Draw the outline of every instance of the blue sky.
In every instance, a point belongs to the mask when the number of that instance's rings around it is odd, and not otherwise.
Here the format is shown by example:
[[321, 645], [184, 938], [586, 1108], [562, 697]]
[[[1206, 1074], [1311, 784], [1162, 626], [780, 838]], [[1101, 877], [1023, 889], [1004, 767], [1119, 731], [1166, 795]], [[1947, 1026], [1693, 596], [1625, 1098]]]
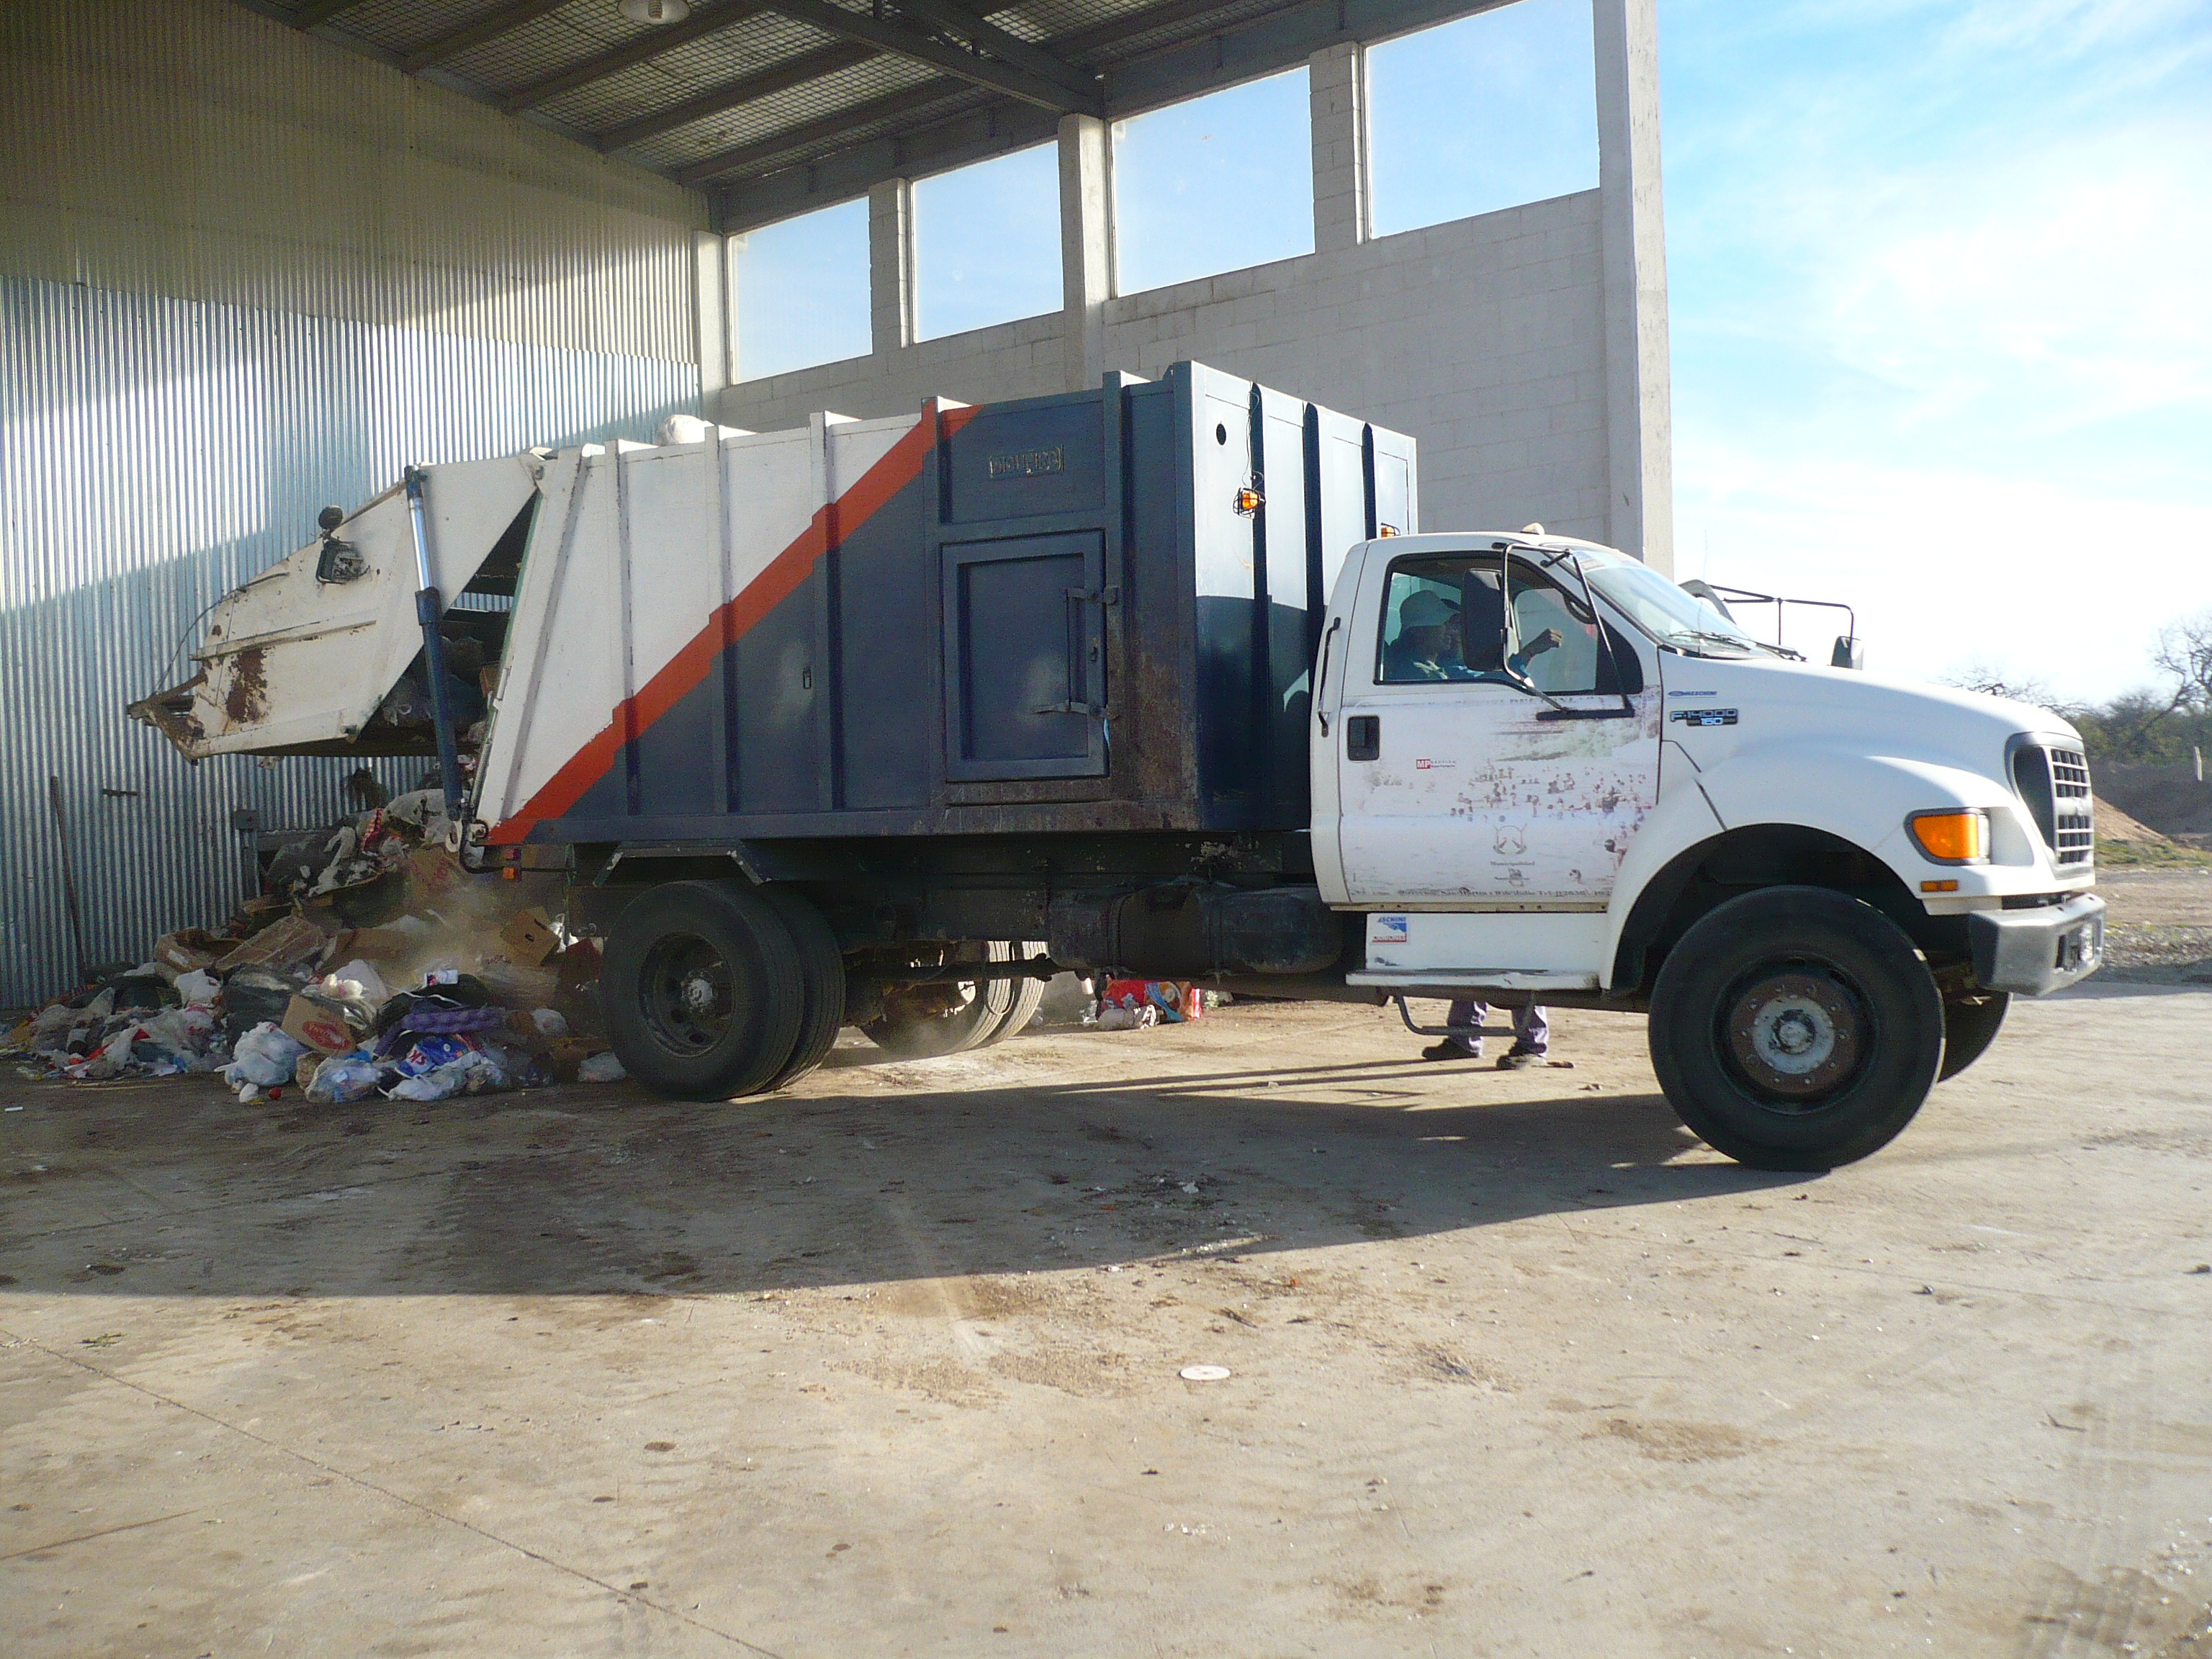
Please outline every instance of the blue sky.
[[[1979, 665], [2096, 699], [2151, 680], [2148, 657], [2160, 624], [2212, 607], [2212, 3], [2190, 0], [1658, 0], [1674, 427], [1677, 574], [1855, 604], [1875, 670], [1933, 677]], [[1380, 234], [1589, 186], [1595, 179], [1587, 0], [1528, 0], [1370, 52], [1376, 228]], [[1311, 246], [1303, 70], [1127, 123], [1117, 149], [1122, 292], [1285, 256]], [[917, 293], [924, 336], [955, 331], [1057, 306], [1056, 175], [1046, 149], [917, 185]], [[866, 350], [865, 210], [856, 203], [754, 235], [741, 289], [775, 302], [740, 306], [740, 353], [747, 375]]]
[[2044, 681], [2063, 696], [2099, 698], [2152, 679], [2147, 659], [2159, 624], [2212, 605], [2212, 9], [2197, 0], [1794, 0], [1749, 8], [1733, 0], [1659, 0], [1676, 483], [1677, 573], [1856, 602], [1874, 669], [1933, 676], [1978, 661]]

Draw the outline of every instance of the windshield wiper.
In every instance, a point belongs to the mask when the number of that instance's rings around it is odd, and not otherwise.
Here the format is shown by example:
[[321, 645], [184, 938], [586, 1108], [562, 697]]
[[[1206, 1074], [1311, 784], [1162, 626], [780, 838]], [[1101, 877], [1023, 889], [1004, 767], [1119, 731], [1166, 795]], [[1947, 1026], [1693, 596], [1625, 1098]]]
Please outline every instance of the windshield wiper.
[[1692, 629], [1681, 629], [1670, 631], [1664, 642], [1680, 647], [1678, 642], [1684, 640], [1705, 641], [1736, 648], [1747, 653], [1760, 649], [1771, 649], [1739, 636]]

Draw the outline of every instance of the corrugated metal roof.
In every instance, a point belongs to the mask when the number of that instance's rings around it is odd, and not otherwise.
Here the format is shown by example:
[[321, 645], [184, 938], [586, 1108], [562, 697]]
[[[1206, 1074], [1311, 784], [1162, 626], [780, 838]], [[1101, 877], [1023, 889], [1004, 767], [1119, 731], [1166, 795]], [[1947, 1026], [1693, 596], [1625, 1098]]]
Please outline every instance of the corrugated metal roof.
[[[958, 9], [907, 0], [692, 0], [689, 19], [666, 28], [623, 18], [615, 0], [572, 0], [547, 12], [504, 0], [362, 0], [325, 18], [329, 7], [300, 0], [287, 15], [280, 0], [238, 0], [305, 22], [407, 67], [456, 32], [504, 16], [512, 26], [447, 54], [426, 70], [592, 143], [611, 134], [626, 159], [679, 178], [704, 161], [738, 152], [732, 167], [714, 175], [717, 187], [887, 137], [917, 132], [978, 105], [1012, 99], [1036, 113], [1036, 106], [1112, 112], [1112, 82], [1094, 77], [1158, 52], [1316, 6], [1313, 0], [1024, 0], [1001, 8], [977, 0], [968, 9], [988, 21], [963, 23]], [[789, 85], [774, 71], [857, 36], [872, 57]], [[944, 82], [944, 96], [913, 101], [894, 114], [878, 107], [887, 95]], [[728, 106], [698, 110], [715, 89], [736, 87]], [[682, 124], [651, 131], [662, 111], [682, 115]], [[1223, 62], [1222, 80], [1255, 71]], [[1468, 0], [1461, 9], [1480, 9], [1497, 0]], [[839, 11], [856, 20], [851, 30], [834, 20]]]

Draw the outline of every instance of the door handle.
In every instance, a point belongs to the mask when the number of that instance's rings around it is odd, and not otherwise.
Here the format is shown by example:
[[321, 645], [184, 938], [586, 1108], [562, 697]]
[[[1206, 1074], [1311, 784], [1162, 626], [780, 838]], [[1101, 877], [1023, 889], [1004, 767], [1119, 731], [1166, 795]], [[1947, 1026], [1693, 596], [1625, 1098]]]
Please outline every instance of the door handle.
[[1355, 762], [1372, 761], [1379, 757], [1379, 716], [1370, 714], [1348, 716], [1345, 722], [1346, 759]]
[[1320, 647], [1312, 701], [1323, 736], [1328, 733], [1328, 716], [1322, 701], [1328, 673], [1329, 647], [1341, 623], [1341, 617], [1331, 620]]

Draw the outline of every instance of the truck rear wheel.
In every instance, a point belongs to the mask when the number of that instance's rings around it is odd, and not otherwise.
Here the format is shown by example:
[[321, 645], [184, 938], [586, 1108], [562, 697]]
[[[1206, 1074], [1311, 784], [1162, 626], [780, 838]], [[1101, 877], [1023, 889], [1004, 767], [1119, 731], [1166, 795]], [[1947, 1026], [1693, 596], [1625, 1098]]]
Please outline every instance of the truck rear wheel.
[[787, 887], [771, 885], [758, 890], [758, 896], [777, 912], [797, 946], [802, 970], [803, 1007], [799, 1032], [789, 1059], [766, 1086], [769, 1090], [778, 1089], [820, 1066], [833, 1047], [844, 1019], [846, 988], [843, 962], [836, 938], [817, 908], [803, 896]]
[[601, 979], [602, 1000], [612, 1046], [628, 1072], [656, 1092], [680, 1098], [717, 1101], [759, 1091], [779, 1075], [793, 1054], [805, 1006], [800, 951], [775, 907], [745, 887], [725, 883], [690, 882], [666, 884], [645, 893], [622, 912], [608, 944]]
[[[883, 1014], [860, 1027], [877, 1045], [895, 1056], [905, 1059], [939, 1057], [987, 1046], [1005, 1036], [1011, 1018], [1021, 1006], [1029, 981], [989, 980], [927, 985], [886, 995]], [[1014, 960], [1018, 951], [1010, 942], [990, 942], [986, 947], [986, 960], [995, 963]], [[1024, 1024], [1034, 1014], [1042, 984], [1036, 996], [1030, 998]]]
[[1907, 936], [1872, 906], [1829, 890], [1792, 885], [1760, 890], [1722, 904], [1692, 926], [1669, 953], [1655, 983], [1648, 1029], [1651, 1059], [1666, 1096], [1688, 1127], [1729, 1158], [1758, 1169], [1819, 1171], [1866, 1157], [1887, 1143], [1913, 1118], [1934, 1083], [1943, 1053], [1944, 1008], [1930, 972]]

